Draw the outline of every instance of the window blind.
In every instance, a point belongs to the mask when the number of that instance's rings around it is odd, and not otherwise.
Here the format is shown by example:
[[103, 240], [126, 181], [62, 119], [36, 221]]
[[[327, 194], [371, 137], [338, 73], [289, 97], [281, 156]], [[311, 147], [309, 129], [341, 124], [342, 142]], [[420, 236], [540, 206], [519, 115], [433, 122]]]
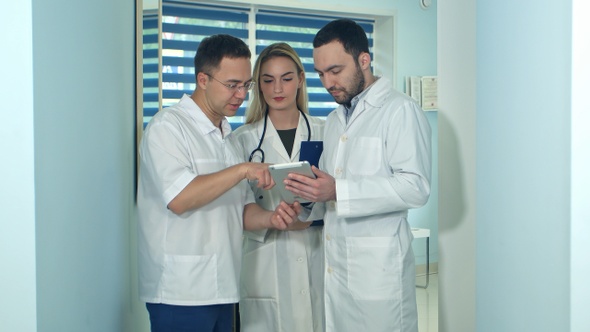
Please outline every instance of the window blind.
[[[190, 95], [196, 88], [194, 66], [194, 57], [201, 40], [208, 36], [216, 34], [230, 34], [243, 40], [248, 45], [248, 31], [249, 9], [237, 7], [215, 6], [174, 1], [163, 1], [162, 14], [162, 106], [166, 107], [178, 101], [185, 93]], [[229, 119], [234, 127], [241, 123], [247, 104], [247, 100], [240, 108], [235, 116], [239, 119]]]
[[[200, 41], [207, 36], [219, 33], [226, 33], [242, 39], [248, 44], [249, 28], [255, 27], [255, 41], [256, 49], [252, 51], [254, 59], [267, 45], [276, 42], [287, 42], [297, 51], [305, 67], [308, 89], [310, 113], [315, 116], [324, 117], [337, 106], [330, 94], [326, 91], [313, 67], [313, 39], [318, 30], [336, 17], [306, 14], [275, 10], [257, 9], [253, 7], [227, 6], [213, 5], [175, 0], [162, 0], [161, 35], [158, 34], [158, 16], [156, 12], [144, 16], [144, 127], [160, 107], [159, 102], [161, 98], [161, 107], [166, 107], [175, 103], [185, 94], [191, 94], [195, 88], [195, 83], [193, 59]], [[374, 21], [366, 19], [355, 19], [365, 30], [369, 39], [371, 54], [373, 47], [373, 33]], [[239, 109], [236, 116], [229, 119], [233, 129], [242, 124], [248, 100]], [[161, 38], [161, 59], [158, 53], [158, 38]], [[158, 92], [161, 85], [161, 96]]]
[[[331, 21], [341, 17], [335, 17], [305, 14], [296, 14], [272, 10], [259, 10], [256, 15], [256, 55], [260, 54], [265, 47], [276, 42], [286, 42], [295, 49], [302, 61], [305, 68], [308, 90], [310, 114], [315, 116], [324, 117], [328, 115], [337, 105], [334, 101], [332, 96], [326, 91], [321, 82], [318, 75], [314, 70], [313, 61], [313, 40], [317, 32], [324, 26]], [[370, 50], [372, 50], [374, 21], [367, 20], [355, 19], [364, 29], [369, 39]]]
[[143, 74], [143, 127], [145, 127], [151, 118], [158, 110], [160, 97], [159, 90], [159, 86], [158, 37], [158, 13], [154, 9], [143, 13]]

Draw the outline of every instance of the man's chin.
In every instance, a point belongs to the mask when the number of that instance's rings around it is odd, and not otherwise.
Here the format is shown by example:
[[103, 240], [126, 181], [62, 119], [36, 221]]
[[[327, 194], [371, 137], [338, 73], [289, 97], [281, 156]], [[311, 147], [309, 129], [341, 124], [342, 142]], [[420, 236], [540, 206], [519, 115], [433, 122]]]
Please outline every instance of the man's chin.
[[341, 98], [334, 98], [336, 103], [340, 104], [341, 105], [346, 104], [350, 104], [350, 99], [343, 97]]
[[239, 106], [238, 108], [233, 108], [233, 107], [231, 108], [226, 108], [224, 111], [224, 115], [227, 117], [232, 117], [236, 115], [239, 110]]

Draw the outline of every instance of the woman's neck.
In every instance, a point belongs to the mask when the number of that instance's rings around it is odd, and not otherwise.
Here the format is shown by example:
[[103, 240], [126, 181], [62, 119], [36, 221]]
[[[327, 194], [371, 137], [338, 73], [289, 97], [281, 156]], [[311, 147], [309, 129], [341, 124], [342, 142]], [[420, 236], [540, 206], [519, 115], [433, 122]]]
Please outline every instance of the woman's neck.
[[269, 117], [272, 122], [273, 126], [278, 130], [284, 130], [296, 128], [298, 126], [300, 113], [296, 107], [288, 110], [269, 110]]

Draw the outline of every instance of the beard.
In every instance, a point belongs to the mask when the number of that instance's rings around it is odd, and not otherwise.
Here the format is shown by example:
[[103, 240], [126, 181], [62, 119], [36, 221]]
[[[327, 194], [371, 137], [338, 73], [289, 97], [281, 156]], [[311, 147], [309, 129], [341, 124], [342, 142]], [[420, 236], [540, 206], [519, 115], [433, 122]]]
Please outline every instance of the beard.
[[335, 102], [342, 105], [350, 106], [352, 99], [361, 93], [364, 89], [365, 84], [365, 80], [361, 68], [357, 65], [357, 70], [355, 73], [349, 86], [345, 88], [333, 88], [328, 91], [333, 91], [338, 90], [344, 93], [340, 96], [334, 96]]

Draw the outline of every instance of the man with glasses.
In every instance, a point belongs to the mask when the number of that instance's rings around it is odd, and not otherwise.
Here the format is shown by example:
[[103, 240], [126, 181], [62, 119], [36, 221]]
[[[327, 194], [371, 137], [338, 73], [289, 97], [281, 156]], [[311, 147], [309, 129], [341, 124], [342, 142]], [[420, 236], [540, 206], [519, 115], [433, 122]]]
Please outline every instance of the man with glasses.
[[251, 54], [246, 44], [240, 39], [227, 35], [214, 35], [201, 41], [195, 57], [196, 88], [191, 96], [184, 95], [178, 103], [157, 113], [148, 124], [140, 146], [140, 174], [138, 191], [140, 299], [145, 301], [150, 317], [151, 331], [193, 331], [220, 332], [231, 331], [234, 305], [239, 300], [238, 283], [241, 261], [242, 229], [253, 230], [268, 228], [284, 229], [295, 220], [300, 211], [298, 203], [290, 205], [283, 202], [273, 211], [265, 211], [257, 205], [245, 179], [257, 181], [260, 188], [269, 188], [274, 185], [265, 163], [241, 163], [241, 155], [226, 117], [235, 115], [253, 84], [250, 61]]

